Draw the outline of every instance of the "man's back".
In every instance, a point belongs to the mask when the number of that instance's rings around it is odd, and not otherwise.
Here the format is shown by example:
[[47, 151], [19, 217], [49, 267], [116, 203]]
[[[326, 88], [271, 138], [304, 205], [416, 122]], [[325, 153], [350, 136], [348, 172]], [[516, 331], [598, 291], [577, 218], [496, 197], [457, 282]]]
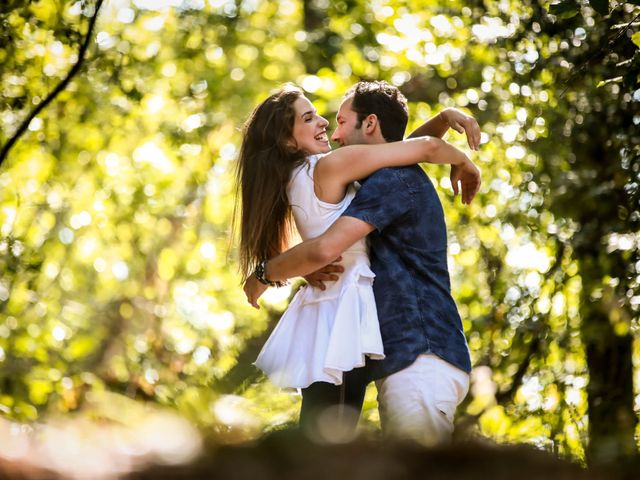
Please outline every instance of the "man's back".
[[433, 353], [462, 370], [469, 372], [471, 368], [468, 349], [456, 305], [450, 293], [450, 283], [447, 265], [447, 247], [446, 228], [442, 207], [434, 187], [420, 167], [384, 168], [362, 181], [361, 189], [343, 215], [357, 218], [375, 226], [376, 230], [368, 236], [372, 269], [376, 275], [374, 289], [386, 357], [385, 361], [371, 361], [372, 378], [382, 378], [403, 369], [412, 363], [420, 354]]

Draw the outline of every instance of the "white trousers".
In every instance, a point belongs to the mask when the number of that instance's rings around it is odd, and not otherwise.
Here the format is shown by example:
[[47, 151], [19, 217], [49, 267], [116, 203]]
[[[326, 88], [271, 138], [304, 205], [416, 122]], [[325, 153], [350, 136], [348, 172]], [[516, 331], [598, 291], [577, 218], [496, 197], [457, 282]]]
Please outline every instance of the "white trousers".
[[436, 355], [425, 354], [419, 356], [413, 364], [406, 368], [376, 382], [381, 423], [383, 435], [389, 437], [409, 438], [428, 446], [446, 444], [451, 440], [455, 410], [465, 397], [469, 388], [469, 374], [453, 366]]

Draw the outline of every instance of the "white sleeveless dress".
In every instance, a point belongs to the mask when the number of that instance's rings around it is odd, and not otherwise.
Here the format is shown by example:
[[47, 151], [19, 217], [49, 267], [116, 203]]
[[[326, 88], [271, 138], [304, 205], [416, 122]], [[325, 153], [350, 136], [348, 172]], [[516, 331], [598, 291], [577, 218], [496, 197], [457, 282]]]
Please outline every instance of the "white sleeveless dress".
[[[376, 359], [384, 359], [384, 354], [372, 285], [375, 276], [370, 268], [365, 239], [362, 239], [342, 254], [341, 264], [345, 270], [336, 282], [327, 282], [325, 291], [309, 286], [301, 287], [294, 297], [261, 351], [254, 365], [264, 371], [273, 383], [283, 388], [305, 388], [314, 382], [322, 381], [338, 385], [342, 383], [342, 373], [364, 365], [366, 356]], [[340, 217], [355, 195], [356, 189], [351, 185], [341, 203], [331, 204], [319, 200], [314, 193], [313, 171], [321, 155], [307, 157], [306, 162], [294, 170], [287, 188], [288, 199], [292, 207], [295, 222], [301, 238], [305, 240], [319, 236]]]

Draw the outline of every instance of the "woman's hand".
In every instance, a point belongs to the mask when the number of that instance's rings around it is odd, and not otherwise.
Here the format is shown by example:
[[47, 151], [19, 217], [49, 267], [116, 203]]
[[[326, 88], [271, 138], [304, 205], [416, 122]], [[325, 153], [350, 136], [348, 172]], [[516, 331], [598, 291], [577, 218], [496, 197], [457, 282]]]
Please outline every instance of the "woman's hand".
[[311, 286], [322, 290], [326, 289], [324, 282], [331, 281], [337, 281], [339, 277], [337, 274], [342, 273], [345, 269], [337, 263], [342, 260], [341, 255], [330, 264], [314, 272], [303, 277], [307, 282]]
[[243, 289], [247, 297], [248, 302], [255, 308], [258, 309], [260, 308], [257, 302], [260, 297], [266, 290], [268, 286], [262, 283], [252, 274], [247, 279], [244, 284]]
[[456, 165], [452, 165], [450, 177], [455, 196], [459, 193], [459, 184], [461, 184], [462, 190], [462, 200], [463, 204], [469, 204], [473, 199], [479, 190], [481, 181], [480, 172], [479, 168], [467, 157], [465, 161]]
[[472, 117], [457, 109], [449, 107], [443, 110], [439, 114], [444, 121], [453, 129], [460, 133], [466, 133], [468, 144], [471, 149], [477, 151], [479, 148], [481, 136], [480, 128], [478, 122]]

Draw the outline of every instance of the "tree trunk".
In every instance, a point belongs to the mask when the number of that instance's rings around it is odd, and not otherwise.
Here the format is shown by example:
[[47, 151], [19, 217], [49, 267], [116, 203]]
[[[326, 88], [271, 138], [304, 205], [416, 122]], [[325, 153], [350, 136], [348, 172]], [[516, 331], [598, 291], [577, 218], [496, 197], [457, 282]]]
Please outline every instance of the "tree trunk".
[[303, 15], [304, 29], [307, 35], [305, 45], [306, 50], [302, 56], [306, 72], [310, 74], [315, 74], [322, 68], [327, 68], [334, 71], [333, 58], [341, 49], [341, 38], [328, 28], [329, 19], [327, 11], [323, 8], [318, 6], [316, 0], [303, 0]]
[[[616, 332], [614, 321], [627, 321], [619, 315], [624, 309], [618, 305], [610, 291], [595, 301], [590, 297], [594, 287], [601, 287], [595, 280], [603, 277], [595, 272], [599, 262], [595, 259], [582, 262], [588, 264], [582, 271], [583, 291], [581, 298], [582, 339], [585, 346], [587, 364], [590, 378], [587, 390], [588, 401], [589, 441], [586, 452], [587, 460], [590, 464], [596, 464], [630, 458], [638, 454], [635, 438], [637, 417], [634, 411], [633, 369], [632, 358], [633, 339], [626, 328], [620, 329], [623, 333]], [[616, 315], [611, 314], [617, 310]]]

